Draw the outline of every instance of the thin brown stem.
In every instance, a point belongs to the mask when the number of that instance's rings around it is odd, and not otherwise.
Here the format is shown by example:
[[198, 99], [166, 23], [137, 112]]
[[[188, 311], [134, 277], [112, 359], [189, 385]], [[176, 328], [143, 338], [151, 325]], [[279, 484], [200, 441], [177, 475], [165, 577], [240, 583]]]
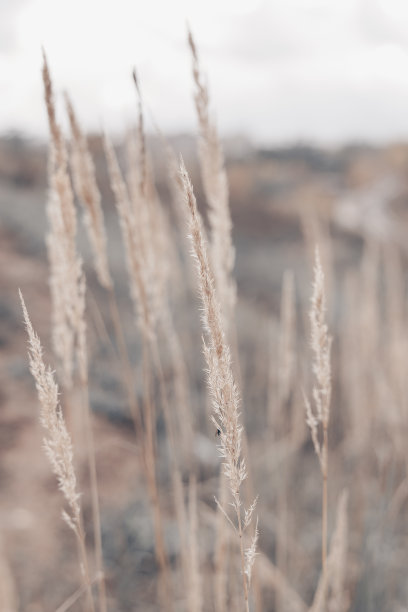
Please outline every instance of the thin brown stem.
[[248, 587], [246, 575], [245, 570], [245, 555], [244, 550], [243, 535], [241, 515], [239, 511], [237, 511], [238, 529], [240, 548], [241, 571], [243, 584], [243, 589], [245, 604], [245, 608], [246, 612], [249, 612], [249, 606]]
[[85, 433], [91, 488], [92, 509], [95, 547], [95, 555], [98, 578], [98, 588], [100, 612], [107, 612], [107, 607], [106, 590], [103, 565], [103, 559], [101, 527], [100, 510], [97, 477], [94, 440], [90, 415], [89, 392], [87, 381], [82, 381], [81, 385], [83, 409], [85, 424]]
[[322, 468], [323, 483], [322, 492], [322, 570], [324, 574], [326, 571], [327, 549], [327, 532], [328, 528], [327, 524], [328, 504], [328, 429], [326, 424], [323, 429], [323, 454], [324, 460]]
[[78, 549], [78, 553], [80, 560], [83, 580], [86, 588], [87, 597], [86, 595], [87, 602], [86, 607], [89, 612], [95, 612], [95, 609], [92, 592], [92, 585], [90, 577], [89, 565], [87, 555], [85, 541], [85, 533], [82, 521], [82, 517], [80, 517], [77, 525], [75, 531], [77, 538]]
[[[217, 505], [216, 534], [214, 559], [215, 567], [214, 588], [215, 592], [215, 606], [216, 612], [225, 612], [226, 608], [227, 590], [227, 556], [229, 541], [229, 536], [228, 532], [225, 528], [225, 518], [220, 508]], [[228, 484], [224, 472], [221, 471], [219, 481], [219, 492], [218, 497], [221, 507], [225, 507], [228, 502]]]

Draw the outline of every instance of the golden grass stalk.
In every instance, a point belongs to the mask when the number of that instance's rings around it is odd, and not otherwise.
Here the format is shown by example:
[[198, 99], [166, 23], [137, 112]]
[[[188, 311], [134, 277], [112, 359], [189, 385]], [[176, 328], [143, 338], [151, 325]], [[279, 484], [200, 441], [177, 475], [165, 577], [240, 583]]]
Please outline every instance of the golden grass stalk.
[[[160, 397], [169, 442], [170, 454], [169, 465], [181, 547], [181, 563], [185, 582], [188, 584], [188, 597], [193, 597], [196, 601], [196, 595], [190, 595], [190, 591], [196, 593], [195, 581], [191, 581], [191, 568], [188, 537], [185, 527], [187, 519], [181, 475], [182, 466], [189, 465], [193, 473], [194, 469], [192, 450], [193, 437], [191, 407], [188, 398], [187, 374], [183, 355], [169, 304], [169, 287], [172, 273], [178, 265], [171, 240], [172, 232], [155, 188], [151, 165], [147, 159], [141, 102], [139, 98], [139, 125], [135, 139], [129, 135], [127, 140], [128, 168], [128, 186], [131, 197], [132, 210], [137, 220], [137, 227], [139, 232], [140, 258], [146, 273], [144, 278], [149, 281], [150, 310], [152, 314], [153, 331], [148, 338], [150, 352], [158, 378]], [[159, 342], [163, 339], [171, 357], [172, 379], [172, 390], [164, 372], [162, 362], [163, 347]], [[176, 409], [171, 408], [169, 399], [171, 395]], [[140, 90], [137, 84], [139, 97]]]
[[147, 154], [145, 133], [144, 126], [144, 118], [142, 102], [141, 90], [137, 76], [136, 69], [134, 69], [132, 75], [138, 97], [138, 138], [139, 150], [140, 172], [140, 181], [139, 185], [141, 196], [147, 196]]
[[71, 166], [76, 191], [83, 208], [85, 225], [93, 253], [95, 269], [99, 283], [108, 291], [110, 311], [115, 333], [121, 366], [120, 370], [127, 393], [130, 409], [133, 416], [137, 421], [138, 409], [132, 382], [132, 373], [119, 313], [113, 283], [109, 269], [107, 254], [107, 243], [103, 212], [101, 204], [101, 196], [96, 182], [95, 169], [86, 139], [79, 124], [72, 104], [67, 94], [65, 94], [66, 106], [70, 124], [72, 141]]
[[[318, 248], [316, 246], [315, 257], [313, 291], [311, 301], [310, 317], [311, 331], [311, 346], [314, 357], [313, 362], [313, 373], [316, 380], [312, 391], [314, 406], [313, 410], [310, 402], [305, 395], [306, 420], [311, 432], [314, 448], [319, 460], [323, 481], [322, 504], [322, 566], [324, 572], [326, 567], [327, 547], [327, 491], [328, 469], [328, 430], [330, 411], [331, 389], [331, 367], [330, 354], [332, 340], [328, 333], [328, 328], [326, 322], [326, 300], [324, 284], [324, 277]], [[323, 440], [319, 439], [319, 429], [321, 429]]]
[[[148, 298], [151, 317], [151, 332], [157, 333], [157, 326], [166, 297], [166, 285], [169, 273], [169, 260], [171, 256], [171, 250], [169, 241], [164, 239], [166, 230], [163, 228], [164, 220], [155, 192], [151, 167], [145, 158], [146, 154], [145, 145], [140, 145], [139, 141], [144, 138], [144, 133], [139, 126], [136, 137], [130, 132], [127, 138], [127, 189], [130, 209], [134, 219], [135, 228], [137, 232], [136, 241], [138, 252], [138, 256], [143, 272], [141, 279], [145, 286], [145, 291]], [[169, 246], [169, 252], [165, 251]]]
[[[76, 354], [83, 398], [83, 409], [85, 420], [86, 446], [91, 482], [92, 505], [94, 521], [96, 566], [100, 578], [98, 583], [100, 607], [101, 612], [106, 612], [106, 597], [103, 570], [100, 517], [93, 438], [89, 411], [86, 336], [85, 309], [85, 279], [82, 269], [82, 259], [77, 255], [76, 242], [77, 219], [73, 193], [68, 169], [66, 145], [60, 128], [56, 120], [51, 78], [44, 53], [43, 78], [51, 138], [50, 173], [50, 187], [54, 197], [49, 200], [48, 211], [50, 226], [48, 241], [50, 265], [50, 278], [52, 291], [54, 320], [53, 330], [54, 346], [64, 365], [64, 382], [69, 389], [72, 384], [73, 350]], [[68, 356], [61, 353], [67, 346], [69, 350]], [[62, 340], [62, 346], [58, 346], [58, 340]], [[62, 312], [55, 312], [59, 307]]]
[[[232, 240], [232, 223], [229, 205], [229, 190], [223, 150], [217, 130], [216, 124], [210, 116], [209, 93], [207, 85], [201, 71], [197, 48], [190, 29], [188, 39], [192, 60], [193, 77], [195, 85], [195, 91], [194, 98], [200, 133], [199, 144], [199, 154], [201, 173], [204, 190], [209, 209], [210, 239], [210, 258], [218, 297], [220, 301], [223, 324], [231, 349], [235, 380], [242, 385], [238, 348], [237, 330], [235, 325], [236, 283], [233, 274], [233, 270], [235, 262], [235, 251]], [[250, 466], [249, 463], [247, 467], [248, 474], [247, 489], [250, 497], [254, 497], [254, 489]], [[248, 458], [248, 445], [246, 435], [244, 431], [242, 441], [244, 450]], [[223, 547], [222, 538], [217, 538], [217, 546]]]
[[86, 335], [85, 306], [85, 279], [83, 275], [80, 290], [80, 301], [81, 299], [80, 319], [77, 326], [78, 332], [78, 355], [79, 375], [81, 387], [83, 413], [85, 418], [85, 437], [91, 486], [92, 510], [94, 530], [95, 548], [95, 559], [97, 571], [100, 606], [100, 612], [107, 612], [106, 591], [103, 566], [102, 534], [97, 476], [94, 439], [91, 418], [91, 411], [89, 399], [88, 366]]
[[82, 330], [84, 323], [84, 307], [85, 281], [82, 269], [82, 261], [77, 252], [76, 243], [77, 219], [73, 193], [68, 170], [66, 145], [60, 128], [56, 120], [52, 84], [46, 57], [44, 52], [43, 75], [45, 97], [51, 137], [49, 167], [50, 192], [47, 209], [50, 226], [47, 242], [50, 267], [50, 280], [53, 320], [52, 330], [54, 349], [62, 364], [63, 382], [68, 389], [72, 386], [74, 356], [75, 352], [81, 373], [88, 366], [83, 362], [86, 352]]
[[[138, 124], [135, 137], [129, 133], [127, 140], [128, 188], [139, 234], [140, 256], [146, 273], [144, 277], [150, 287], [150, 309], [153, 314], [153, 324], [156, 332], [151, 336], [152, 352], [159, 377], [164, 414], [169, 435], [170, 444], [174, 451], [176, 463], [187, 459], [191, 464], [192, 456], [192, 416], [188, 394], [187, 373], [182, 349], [177, 335], [171, 310], [169, 290], [170, 284], [177, 285], [176, 272], [178, 268], [178, 260], [172, 240], [172, 230], [156, 190], [152, 168], [147, 152], [143, 110], [140, 86], [134, 69], [133, 77], [138, 97]], [[171, 356], [173, 375], [173, 394], [176, 410], [170, 410], [166, 383], [162, 370], [162, 350], [157, 347], [159, 336], [163, 338]], [[180, 442], [175, 443], [175, 431]], [[185, 529], [180, 523], [180, 532]], [[179, 489], [175, 485], [175, 492]]]
[[[193, 78], [195, 85], [194, 99], [199, 127], [199, 156], [202, 181], [207, 202], [209, 207], [210, 241], [209, 250], [211, 266], [218, 298], [220, 302], [222, 322], [231, 349], [235, 380], [241, 385], [241, 376], [238, 349], [238, 340], [235, 322], [236, 284], [233, 274], [233, 270], [235, 262], [235, 251], [232, 240], [232, 223], [229, 204], [229, 196], [228, 181], [223, 150], [215, 123], [210, 115], [209, 94], [208, 88], [201, 71], [197, 48], [192, 33], [188, 30], [188, 42], [191, 53], [192, 61]], [[248, 475], [247, 488], [250, 497], [254, 497], [254, 490], [249, 463], [247, 467]], [[242, 444], [248, 458], [248, 445], [245, 432], [243, 432]], [[217, 540], [217, 547], [223, 548], [222, 535]], [[220, 550], [218, 556], [221, 561], [222, 555]], [[219, 591], [221, 584], [215, 589]]]
[[107, 259], [107, 244], [100, 193], [96, 182], [94, 165], [91, 157], [86, 139], [81, 129], [68, 94], [64, 94], [71, 132], [71, 164], [74, 183], [79, 200], [83, 208], [85, 225], [93, 253], [95, 270], [100, 283], [107, 291], [113, 286]]
[[[139, 233], [140, 257], [143, 261], [143, 265], [148, 271], [145, 278], [149, 278], [151, 289], [151, 297], [150, 308], [154, 315], [155, 328], [157, 337], [163, 339], [171, 357], [173, 400], [176, 409], [170, 411], [173, 424], [171, 428], [177, 431], [180, 442], [176, 444], [176, 449], [190, 464], [192, 457], [192, 414], [189, 396], [186, 365], [183, 352], [175, 326], [174, 319], [170, 306], [169, 287], [178, 285], [180, 281], [177, 277], [179, 263], [172, 239], [172, 230], [155, 188], [151, 164], [146, 158], [145, 145], [138, 144], [139, 140], [145, 140], [143, 125], [138, 128], [136, 138], [129, 134], [127, 140], [127, 178], [128, 190]], [[138, 169], [144, 167], [145, 176], [143, 180]], [[162, 360], [158, 351], [158, 359]]]
[[138, 324], [144, 336], [152, 335], [154, 328], [150, 307], [149, 293], [149, 284], [147, 278], [146, 270], [143, 265], [143, 249], [140, 241], [139, 230], [129, 196], [127, 187], [123, 178], [114, 149], [106, 134], [104, 140], [105, 151], [112, 190], [113, 190], [124, 242], [126, 261], [130, 284], [131, 295]]
[[229, 206], [228, 181], [225, 166], [224, 155], [215, 124], [210, 118], [209, 105], [209, 93], [201, 73], [197, 49], [191, 31], [188, 31], [188, 41], [191, 52], [193, 69], [193, 76], [196, 88], [194, 97], [200, 132], [199, 153], [203, 185], [209, 208], [209, 218], [211, 229], [211, 238], [210, 245], [211, 261], [217, 292], [222, 308], [222, 316], [225, 317], [224, 326], [228, 325], [235, 306], [236, 298], [236, 286], [232, 273], [235, 261], [235, 252], [231, 238], [232, 224]]
[[85, 544], [85, 535], [82, 523], [80, 504], [80, 495], [77, 488], [77, 481], [73, 463], [73, 452], [71, 439], [66, 427], [61, 407], [59, 403], [59, 392], [52, 370], [44, 365], [43, 350], [39, 339], [32, 326], [21, 291], [19, 292], [28, 339], [30, 370], [34, 378], [40, 402], [40, 421], [46, 433], [43, 442], [45, 452], [51, 464], [53, 471], [57, 478], [58, 485], [65, 499], [66, 507], [62, 515], [64, 520], [75, 534], [77, 541], [82, 568], [84, 581], [87, 587], [88, 601], [88, 608], [94, 611], [88, 562]]
[[52, 301], [52, 334], [54, 350], [61, 367], [64, 386], [68, 388], [72, 386], [73, 367], [75, 346], [75, 324], [78, 320], [78, 288], [82, 264], [76, 253], [76, 247], [75, 243], [77, 222], [73, 196], [67, 165], [67, 151], [61, 130], [56, 120], [52, 84], [45, 53], [43, 53], [43, 79], [46, 104], [51, 138], [49, 164], [49, 194], [47, 208], [47, 214], [50, 228], [47, 240], [48, 254], [50, 266], [50, 285]]
[[155, 407], [151, 394], [152, 374], [151, 369], [152, 349], [156, 331], [154, 318], [155, 314], [151, 307], [152, 301], [152, 284], [148, 274], [149, 269], [145, 264], [144, 251], [140, 238], [140, 228], [137, 223], [134, 207], [132, 206], [127, 187], [122, 175], [114, 149], [108, 137], [104, 135], [105, 151], [112, 188], [114, 195], [124, 242], [130, 289], [137, 323], [143, 339], [143, 383], [144, 388], [143, 409], [143, 416], [145, 436], [141, 439], [150, 502], [153, 509], [156, 557], [162, 574], [163, 582], [162, 602], [170, 607], [172, 603], [171, 585], [169, 575], [169, 566], [164, 544], [163, 525], [156, 474], [156, 454]]
[[[247, 475], [245, 463], [241, 451], [242, 428], [239, 411], [239, 394], [235, 384], [232, 369], [230, 351], [226, 341], [221, 316], [221, 311], [207, 254], [207, 247], [204, 240], [201, 221], [191, 183], [182, 161], [180, 171], [184, 186], [186, 206], [189, 212], [189, 229], [193, 255], [196, 259], [199, 290], [203, 308], [202, 315], [203, 328], [206, 336], [204, 340], [204, 353], [208, 368], [208, 384], [213, 406], [212, 422], [219, 433], [219, 450], [224, 461], [223, 467], [228, 483], [232, 499], [231, 503], [237, 519], [233, 523], [224, 508], [220, 508], [232, 526], [239, 540], [241, 563], [241, 570], [245, 608], [249, 612], [249, 581], [250, 571], [255, 553], [249, 553], [246, 560], [243, 539], [244, 533], [251, 523], [257, 500], [242, 514], [241, 487]], [[251, 544], [250, 550], [255, 550], [256, 542]]]

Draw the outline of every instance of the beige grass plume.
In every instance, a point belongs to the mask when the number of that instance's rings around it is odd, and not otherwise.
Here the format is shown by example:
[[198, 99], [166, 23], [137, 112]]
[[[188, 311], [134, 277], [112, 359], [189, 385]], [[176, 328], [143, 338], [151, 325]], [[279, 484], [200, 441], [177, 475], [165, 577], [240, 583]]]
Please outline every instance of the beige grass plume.
[[[50, 283], [52, 302], [52, 333], [54, 350], [61, 365], [64, 385], [68, 387], [72, 386], [72, 374], [75, 350], [81, 351], [81, 339], [78, 345], [78, 336], [83, 318], [83, 306], [84, 282], [81, 258], [77, 255], [76, 246], [77, 220], [71, 183], [68, 171], [66, 145], [60, 128], [56, 120], [52, 84], [45, 53], [43, 57], [43, 77], [45, 97], [51, 137], [49, 165], [49, 195], [47, 207], [47, 214], [50, 228], [47, 238], [47, 244], [50, 267]], [[78, 358], [83, 359], [79, 353]]]
[[63, 378], [64, 386], [71, 388], [74, 356], [76, 356], [82, 390], [82, 401], [84, 413], [86, 417], [85, 425], [86, 443], [91, 480], [92, 502], [95, 536], [96, 562], [100, 577], [98, 584], [101, 611], [106, 611], [106, 599], [102, 567], [102, 551], [99, 507], [93, 437], [89, 411], [88, 382], [88, 360], [87, 355], [85, 309], [86, 285], [82, 265], [82, 261], [77, 252], [76, 242], [77, 220], [73, 193], [68, 168], [66, 145], [60, 128], [56, 120], [51, 79], [44, 53], [43, 77], [45, 94], [51, 137], [49, 168], [50, 194], [47, 210], [50, 226], [47, 242], [50, 264], [50, 279], [53, 310], [53, 324], [52, 331], [56, 355], [62, 363]]
[[236, 287], [232, 273], [235, 261], [235, 251], [231, 239], [232, 224], [229, 206], [228, 181], [225, 166], [224, 155], [215, 124], [210, 118], [208, 89], [201, 74], [197, 49], [191, 31], [188, 31], [188, 41], [192, 56], [193, 74], [196, 89], [194, 97], [200, 132], [199, 153], [202, 179], [205, 193], [209, 208], [209, 218], [211, 229], [211, 238], [210, 242], [211, 262], [218, 295], [222, 306], [222, 314], [225, 318], [224, 326], [228, 324], [235, 305], [236, 297]]
[[44, 364], [43, 351], [40, 340], [32, 326], [22, 294], [19, 292], [28, 339], [30, 371], [34, 377], [40, 403], [40, 420], [45, 432], [43, 443], [45, 452], [50, 462], [53, 471], [56, 476], [59, 488], [64, 496], [66, 507], [62, 515], [64, 520], [76, 535], [85, 583], [88, 591], [88, 609], [94, 610], [90, 588], [90, 579], [85, 544], [85, 535], [82, 524], [80, 504], [80, 495], [78, 491], [74, 463], [71, 439], [66, 426], [59, 400], [59, 390], [52, 370]]
[[311, 432], [314, 448], [319, 460], [323, 481], [322, 510], [322, 564], [325, 569], [327, 552], [327, 490], [328, 468], [328, 430], [330, 411], [331, 389], [331, 364], [330, 355], [332, 339], [329, 334], [326, 319], [326, 301], [323, 272], [318, 248], [316, 246], [313, 288], [310, 313], [311, 335], [311, 346], [313, 354], [313, 372], [315, 379], [312, 393], [314, 409], [305, 395], [306, 420]]
[[105, 135], [104, 139], [105, 151], [112, 190], [114, 194], [117, 209], [124, 243], [130, 290], [133, 303], [136, 321], [143, 339], [143, 373], [144, 391], [143, 406], [144, 436], [142, 440], [142, 449], [146, 472], [147, 485], [154, 518], [156, 558], [160, 567], [163, 584], [161, 606], [166, 601], [170, 610], [172, 606], [172, 587], [169, 574], [167, 555], [165, 549], [162, 516], [156, 478], [156, 454], [155, 402], [151, 396], [151, 349], [156, 347], [156, 328], [155, 311], [151, 308], [152, 300], [152, 281], [150, 273], [150, 266], [146, 264], [145, 253], [141, 240], [140, 227], [137, 222], [136, 212], [132, 202], [118, 162], [116, 154], [109, 138]]
[[74, 183], [78, 198], [82, 205], [85, 225], [93, 254], [94, 266], [99, 283], [107, 290], [109, 306], [116, 337], [119, 355], [119, 365], [120, 373], [127, 391], [130, 409], [135, 419], [137, 419], [138, 408], [133, 389], [133, 377], [117, 303], [113, 283], [108, 264], [107, 243], [103, 212], [101, 204], [101, 195], [96, 180], [95, 169], [86, 138], [79, 124], [72, 104], [67, 94], [65, 94], [65, 101], [71, 129], [71, 166]]
[[313, 396], [315, 411], [314, 413], [311, 408], [310, 402], [306, 402], [307, 422], [310, 428], [315, 449], [320, 461], [323, 472], [326, 466], [327, 460], [325, 448], [320, 443], [317, 430], [319, 423], [327, 433], [330, 411], [331, 387], [331, 370], [330, 353], [332, 340], [328, 333], [328, 328], [325, 320], [326, 316], [326, 300], [324, 284], [324, 276], [320, 260], [319, 251], [316, 247], [314, 273], [313, 292], [311, 300], [311, 308], [309, 313], [311, 328], [311, 347], [314, 355], [313, 366], [313, 373], [315, 377], [315, 384], [313, 388]]
[[41, 423], [47, 433], [44, 439], [44, 448], [57, 478], [59, 487], [63, 494], [68, 506], [68, 511], [64, 511], [64, 519], [73, 530], [77, 533], [79, 529], [80, 515], [79, 496], [73, 464], [73, 456], [71, 440], [66, 427], [59, 401], [58, 387], [51, 369], [45, 366], [43, 358], [43, 350], [39, 339], [32, 326], [21, 291], [20, 298], [22, 306], [25, 324], [28, 336], [30, 370], [34, 378], [41, 406], [40, 417]]
[[96, 182], [95, 169], [89, 150], [87, 142], [79, 124], [72, 104], [67, 94], [65, 94], [66, 106], [70, 124], [72, 140], [71, 166], [75, 186], [78, 197], [83, 207], [85, 224], [89, 239], [92, 248], [95, 268], [99, 282], [105, 288], [109, 290], [113, 286], [107, 260], [106, 232], [105, 231], [103, 213], [101, 205], [101, 196]]
[[126, 261], [128, 270], [131, 293], [138, 324], [143, 332], [148, 335], [154, 334], [154, 323], [149, 305], [149, 281], [143, 255], [143, 248], [141, 244], [135, 213], [132, 207], [127, 187], [123, 178], [113, 146], [106, 134], [104, 140], [105, 151], [112, 189], [114, 194], [125, 247]]
[[246, 560], [243, 544], [243, 534], [251, 523], [256, 505], [256, 499], [247, 511], [242, 512], [241, 487], [247, 476], [245, 463], [241, 451], [241, 443], [243, 430], [240, 420], [239, 406], [240, 400], [238, 391], [235, 384], [232, 369], [230, 351], [225, 338], [225, 334], [222, 324], [221, 312], [207, 253], [207, 247], [204, 239], [201, 220], [197, 208], [196, 201], [191, 183], [183, 162], [181, 162], [180, 174], [184, 185], [185, 199], [189, 214], [189, 229], [193, 255], [196, 259], [199, 290], [203, 308], [202, 319], [206, 339], [204, 339], [204, 353], [208, 368], [208, 385], [212, 401], [213, 412], [212, 420], [216, 429], [219, 433], [219, 450], [224, 461], [223, 465], [232, 498], [231, 504], [235, 511], [236, 521], [232, 521], [223, 507], [222, 511], [238, 536], [240, 545], [241, 569], [246, 610], [249, 610], [249, 581], [255, 552], [257, 532], [247, 553]]
[[[173, 314], [170, 307], [171, 296], [169, 292], [183, 282], [177, 253], [174, 247], [173, 230], [155, 186], [152, 165], [147, 156], [145, 144], [140, 144], [140, 141], [145, 142], [143, 123], [143, 113], [139, 104], [139, 124], [136, 135], [130, 132], [127, 136], [127, 185], [138, 234], [138, 242], [140, 246], [140, 258], [143, 262], [145, 277], [149, 282], [149, 309], [155, 324], [156, 333], [168, 348], [171, 358], [173, 396], [176, 409], [171, 411], [171, 415], [174, 419], [174, 427], [180, 441], [177, 450], [191, 461], [192, 430], [192, 416], [188, 390], [187, 374], [183, 352], [175, 326]], [[139, 85], [137, 90], [140, 97]]]

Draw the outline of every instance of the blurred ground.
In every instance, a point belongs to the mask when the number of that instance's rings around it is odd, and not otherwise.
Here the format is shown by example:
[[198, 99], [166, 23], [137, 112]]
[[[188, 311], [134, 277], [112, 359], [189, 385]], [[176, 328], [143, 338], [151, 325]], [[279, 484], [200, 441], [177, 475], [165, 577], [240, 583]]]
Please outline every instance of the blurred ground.
[[[354, 266], [361, 246], [361, 235], [383, 237], [406, 250], [408, 146], [399, 144], [383, 148], [355, 146], [329, 151], [302, 145], [272, 150], [257, 150], [244, 141], [226, 142], [239, 297], [238, 332], [245, 378], [257, 377], [244, 391], [253, 411], [248, 435], [256, 428], [257, 410], [264, 410], [268, 364], [258, 357], [268, 353], [266, 332], [271, 317], [278, 316], [282, 275], [287, 267], [295, 271], [299, 312], [306, 308], [311, 274], [302, 234], [316, 238], [316, 220], [332, 235], [339, 270]], [[12, 135], [0, 140], [0, 534], [23, 611], [32, 612], [43, 610], [44, 595], [47, 591], [47, 609], [54, 609], [78, 587], [77, 570], [72, 552], [73, 540], [60, 519], [61, 499], [42, 451], [37, 402], [27, 366], [25, 340], [17, 291], [21, 287], [34, 325], [46, 348], [50, 363], [50, 310], [45, 242], [46, 147]], [[121, 595], [116, 612], [138, 609], [149, 610], [155, 568], [153, 541], [132, 428], [116, 372], [112, 371], [110, 349], [100, 345], [95, 304], [100, 303], [103, 317], [103, 301], [89, 269], [91, 368], [91, 399], [95, 417], [98, 470], [101, 482], [101, 503], [108, 581]], [[90, 138], [104, 203], [111, 261], [126, 329], [132, 329], [133, 319], [125, 281], [122, 248], [99, 137]], [[185, 156], [203, 211], [204, 207], [193, 138], [179, 137], [172, 144]], [[158, 140], [152, 139], [150, 145], [153, 155], [158, 189], [165, 203], [170, 199]], [[183, 336], [186, 348], [201, 336], [195, 313], [177, 313], [186, 322]], [[203, 385], [200, 358], [189, 364], [193, 391], [200, 395]], [[212, 456], [215, 441], [202, 436], [203, 456]], [[178, 543], [171, 541], [172, 519], [169, 513], [166, 537], [176, 557]], [[131, 336], [128, 341], [137, 361], [138, 341]], [[89, 499], [84, 497], [85, 517], [89, 519]], [[210, 479], [214, 469], [209, 458], [206, 477]], [[135, 608], [134, 598], [137, 591], [141, 608]], [[88, 265], [86, 246], [82, 236], [81, 241]], [[80, 477], [86, 483], [86, 469]], [[50, 575], [55, 583], [50, 590]]]

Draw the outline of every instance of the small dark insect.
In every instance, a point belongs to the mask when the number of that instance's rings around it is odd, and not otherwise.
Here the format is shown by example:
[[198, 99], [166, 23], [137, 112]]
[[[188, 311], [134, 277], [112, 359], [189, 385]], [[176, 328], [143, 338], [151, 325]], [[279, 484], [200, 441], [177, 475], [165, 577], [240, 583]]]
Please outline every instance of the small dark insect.
[[217, 428], [215, 436], [218, 437], [221, 435], [221, 430], [218, 428]]

